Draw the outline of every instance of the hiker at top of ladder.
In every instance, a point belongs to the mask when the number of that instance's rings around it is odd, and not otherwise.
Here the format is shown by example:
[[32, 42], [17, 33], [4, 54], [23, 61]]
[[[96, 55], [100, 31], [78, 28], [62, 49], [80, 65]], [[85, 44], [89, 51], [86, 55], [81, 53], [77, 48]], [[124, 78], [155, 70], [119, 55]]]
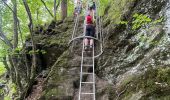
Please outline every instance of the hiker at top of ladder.
[[82, 2], [83, 1], [79, 0], [77, 2], [77, 4], [74, 10], [74, 17], [78, 15], [79, 14], [81, 14], [82, 8]]
[[[85, 33], [85, 36], [91, 36], [91, 37], [94, 37], [95, 36], [95, 28], [93, 23], [93, 19], [89, 12], [88, 12], [88, 14], [85, 19], [86, 20], [86, 33]], [[85, 38], [84, 43], [85, 44], [85, 51], [88, 49], [88, 47], [90, 47], [90, 49], [92, 49], [94, 41], [92, 38]], [[90, 42], [90, 43], [89, 42]], [[89, 45], [90, 44], [90, 45]]]
[[89, 0], [88, 4], [88, 8], [91, 14], [92, 17], [93, 15], [93, 20], [95, 20], [96, 9], [96, 5], [95, 0]]

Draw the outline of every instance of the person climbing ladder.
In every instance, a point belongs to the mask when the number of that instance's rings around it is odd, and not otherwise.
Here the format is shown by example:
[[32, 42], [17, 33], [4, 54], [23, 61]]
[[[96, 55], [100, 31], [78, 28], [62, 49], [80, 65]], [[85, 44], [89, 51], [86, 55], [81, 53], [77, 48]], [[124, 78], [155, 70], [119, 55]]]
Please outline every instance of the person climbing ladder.
[[82, 2], [83, 1], [79, 0], [77, 2], [77, 4], [74, 10], [74, 17], [78, 15], [79, 14], [81, 14], [82, 8]]
[[95, 0], [89, 0], [88, 3], [88, 8], [90, 12], [92, 17], [93, 17], [93, 20], [95, 20], [96, 7], [96, 5]]
[[[93, 19], [91, 15], [90, 14], [89, 12], [85, 19], [86, 23], [86, 29], [85, 33], [86, 31], [85, 36], [89, 36], [94, 37], [95, 35], [95, 28], [93, 24]], [[92, 49], [94, 41], [92, 40], [94, 39], [89, 38], [85, 38], [84, 42], [85, 46], [85, 52], [88, 48], [89, 45], [90, 49]], [[90, 46], [89, 44], [90, 41]]]

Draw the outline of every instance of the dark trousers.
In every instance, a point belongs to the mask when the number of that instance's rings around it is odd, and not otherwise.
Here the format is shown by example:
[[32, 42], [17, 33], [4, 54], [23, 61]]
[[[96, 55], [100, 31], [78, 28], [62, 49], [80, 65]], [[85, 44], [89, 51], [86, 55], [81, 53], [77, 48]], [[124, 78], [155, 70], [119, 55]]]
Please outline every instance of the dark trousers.
[[94, 37], [95, 35], [95, 29], [93, 25], [91, 24], [87, 25], [86, 26], [86, 32], [85, 36], [89, 36]]

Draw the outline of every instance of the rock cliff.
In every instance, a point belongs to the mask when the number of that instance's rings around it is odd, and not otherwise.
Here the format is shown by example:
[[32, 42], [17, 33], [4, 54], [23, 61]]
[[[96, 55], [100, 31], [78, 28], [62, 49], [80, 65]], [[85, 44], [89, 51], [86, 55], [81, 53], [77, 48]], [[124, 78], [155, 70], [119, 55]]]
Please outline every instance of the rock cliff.
[[[170, 18], [169, 7], [169, 0], [112, 0], [107, 6], [102, 17], [103, 21], [104, 37], [104, 53], [99, 57], [95, 60], [96, 86], [96, 100], [169, 100], [170, 98], [170, 53], [170, 43], [169, 28], [170, 30], [169, 22]], [[41, 94], [35, 99], [44, 100], [77, 100], [77, 92], [79, 88], [79, 81], [80, 65], [81, 57], [74, 55], [78, 52], [71, 52], [68, 43], [70, 39], [73, 30], [74, 22], [72, 18], [68, 18], [62, 22], [55, 22], [51, 23], [52, 28], [43, 29], [43, 31], [35, 35], [36, 39], [36, 43], [40, 43], [42, 47], [46, 52], [43, 56], [46, 68], [48, 70], [48, 74], [47, 79], [45, 83], [42, 88], [43, 88]], [[83, 16], [80, 21], [79, 29], [82, 29]], [[88, 79], [88, 75], [84, 79]]]

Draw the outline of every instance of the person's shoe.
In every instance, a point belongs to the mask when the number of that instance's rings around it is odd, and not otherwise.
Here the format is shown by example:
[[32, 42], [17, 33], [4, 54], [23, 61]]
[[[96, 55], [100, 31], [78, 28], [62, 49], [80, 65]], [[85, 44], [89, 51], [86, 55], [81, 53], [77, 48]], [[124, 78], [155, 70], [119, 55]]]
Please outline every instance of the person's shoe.
[[90, 44], [90, 50], [94, 49], [93, 48], [92, 44], [91, 46]]
[[84, 49], [86, 52], [88, 48], [87, 47], [86, 45], [84, 48]]

